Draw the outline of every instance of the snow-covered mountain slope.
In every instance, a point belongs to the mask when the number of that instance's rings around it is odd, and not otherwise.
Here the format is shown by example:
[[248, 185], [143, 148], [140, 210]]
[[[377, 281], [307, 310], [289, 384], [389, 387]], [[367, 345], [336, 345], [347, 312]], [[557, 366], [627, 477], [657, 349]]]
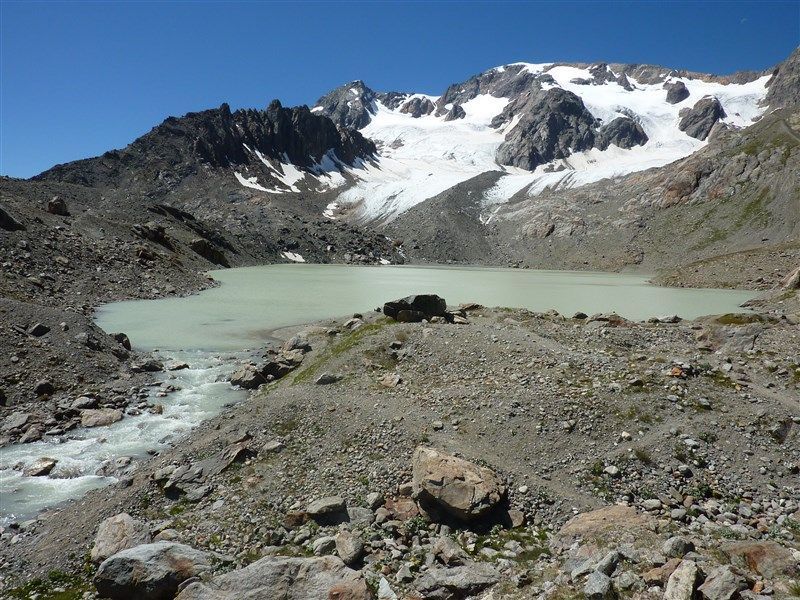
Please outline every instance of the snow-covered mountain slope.
[[747, 127], [767, 110], [764, 100], [770, 75], [748, 74], [726, 78], [623, 65], [566, 65], [518, 63], [494, 68], [461, 84], [452, 86], [441, 96], [373, 92], [359, 81], [349, 84], [321, 99], [312, 111], [343, 119], [340, 125], [359, 124], [361, 133], [375, 142], [378, 150], [374, 160], [359, 161], [356, 167], [345, 170], [353, 181], [324, 212], [329, 218], [344, 214], [361, 221], [387, 221], [423, 201], [483, 172], [501, 170], [504, 174], [484, 196], [484, 219], [491, 219], [493, 208], [523, 190], [532, 197], [546, 188], [577, 186], [667, 164], [703, 148], [714, 127]]

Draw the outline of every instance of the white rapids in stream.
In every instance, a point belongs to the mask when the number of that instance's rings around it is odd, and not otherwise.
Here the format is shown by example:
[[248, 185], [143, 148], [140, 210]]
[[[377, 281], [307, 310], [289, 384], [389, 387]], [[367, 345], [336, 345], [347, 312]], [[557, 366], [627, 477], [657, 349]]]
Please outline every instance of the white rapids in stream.
[[[224, 405], [237, 402], [246, 397], [246, 392], [231, 387], [226, 378], [237, 362], [229, 354], [224, 357], [215, 354], [196, 352], [171, 352], [159, 355], [159, 359], [186, 362], [191, 368], [157, 375], [155, 382], [165, 381], [180, 389], [163, 397], [153, 397], [161, 388], [157, 385], [151, 387], [150, 402], [164, 405], [163, 414], [153, 414], [147, 411], [135, 416], [128, 416], [109, 426], [76, 429], [61, 437], [28, 444], [16, 444], [0, 449], [0, 524], [32, 518], [40, 511], [81, 496], [90, 490], [116, 482], [116, 477], [96, 475], [99, 468], [121, 457], [140, 458], [169, 446], [203, 421], [219, 413]], [[42, 457], [53, 457], [59, 461], [49, 477], [24, 476], [21, 470]]]

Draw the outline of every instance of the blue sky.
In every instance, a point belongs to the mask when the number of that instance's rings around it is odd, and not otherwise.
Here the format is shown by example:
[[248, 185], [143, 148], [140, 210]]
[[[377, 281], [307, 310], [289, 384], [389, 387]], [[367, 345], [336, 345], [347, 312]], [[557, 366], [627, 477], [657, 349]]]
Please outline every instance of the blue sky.
[[286, 105], [310, 104], [331, 88], [359, 77], [375, 89], [441, 93], [446, 86], [490, 67], [511, 62], [581, 61], [640, 62], [718, 73], [765, 68], [783, 60], [800, 42], [800, 0], [776, 2], [349, 2], [16, 2], [0, 0], [0, 174], [27, 177], [56, 164], [123, 147], [167, 117], [228, 103], [233, 107], [264, 107], [276, 96]]

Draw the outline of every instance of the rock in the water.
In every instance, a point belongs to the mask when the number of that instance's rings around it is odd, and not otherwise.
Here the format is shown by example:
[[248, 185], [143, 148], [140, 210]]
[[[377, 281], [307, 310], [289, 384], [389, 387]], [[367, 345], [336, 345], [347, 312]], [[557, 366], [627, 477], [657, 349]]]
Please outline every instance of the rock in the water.
[[691, 110], [684, 115], [679, 123], [679, 129], [690, 136], [700, 140], [705, 140], [718, 120], [723, 119], [726, 115], [722, 106], [718, 99], [714, 97], [707, 97], [698, 101]]
[[368, 600], [371, 595], [361, 574], [347, 567], [338, 557], [330, 556], [303, 558], [274, 556], [262, 558], [242, 569], [232, 571], [214, 578], [207, 582], [196, 582], [189, 584], [174, 600], [238, 600], [242, 599], [277, 600]]
[[53, 469], [58, 461], [57, 459], [46, 457], [42, 457], [23, 470], [23, 474], [27, 476], [47, 476]]
[[383, 309], [383, 313], [387, 316], [396, 320], [408, 322], [419, 321], [423, 319], [429, 319], [434, 316], [445, 316], [447, 311], [446, 301], [442, 298], [433, 294], [422, 294], [420, 295], [414, 295], [385, 303]]
[[584, 587], [584, 597], [588, 600], [612, 600], [615, 596], [611, 578], [602, 572], [596, 571], [590, 574], [587, 578]]
[[163, 541], [138, 546], [118, 552], [101, 563], [94, 577], [94, 583], [99, 595], [114, 600], [165, 600], [173, 598], [182, 582], [205, 572], [211, 567], [205, 553], [185, 545], [172, 542]]
[[81, 410], [81, 424], [85, 427], [92, 427], [109, 425], [122, 419], [124, 414], [121, 409], [103, 408], [98, 409], [87, 409]]
[[473, 564], [449, 568], [434, 568], [427, 571], [415, 584], [416, 589], [426, 598], [445, 600], [454, 600], [473, 595], [495, 584], [500, 580], [500, 575], [491, 565], [484, 563], [473, 563]]
[[464, 521], [472, 521], [485, 515], [505, 499], [506, 491], [500, 480], [493, 471], [457, 457], [426, 447], [418, 447], [414, 453], [412, 461], [412, 481], [414, 497], [427, 508], [442, 510], [451, 516]]
[[135, 519], [126, 513], [121, 513], [103, 520], [99, 527], [89, 556], [93, 562], [101, 562], [120, 551], [132, 548], [139, 545], [149, 543], [151, 539], [149, 527], [143, 522]]
[[669, 577], [664, 594], [664, 600], [691, 600], [694, 596], [695, 587], [699, 577], [699, 570], [696, 563], [690, 560], [683, 560]]
[[131, 370], [134, 372], [160, 372], [164, 370], [164, 366], [162, 362], [152, 358], [131, 364]]

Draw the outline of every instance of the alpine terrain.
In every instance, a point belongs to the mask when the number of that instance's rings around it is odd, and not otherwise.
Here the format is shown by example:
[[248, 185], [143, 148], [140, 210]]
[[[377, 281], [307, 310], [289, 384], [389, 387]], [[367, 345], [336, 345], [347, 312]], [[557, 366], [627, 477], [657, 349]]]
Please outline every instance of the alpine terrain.
[[[374, 90], [364, 81], [347, 82], [307, 106], [231, 110], [229, 105], [168, 118], [126, 147], [51, 168], [29, 179], [0, 177], [0, 517], [0, 597], [35, 599], [101, 598], [155, 600], [472, 598], [746, 600], [800, 597], [800, 48], [767, 71], [715, 75], [645, 64], [516, 63], [497, 66], [435, 94]], [[174, 298], [215, 287], [208, 271], [277, 263], [341, 263], [378, 269], [383, 265], [464, 265], [645, 274], [658, 286], [752, 290], [741, 312], [685, 320], [671, 313], [636, 322], [612, 312], [566, 314], [448, 302], [434, 293], [387, 299], [376, 309], [270, 331], [253, 315], [256, 349], [234, 353], [143, 351], [132, 334], [98, 327], [96, 308], [120, 300]], [[144, 450], [134, 444], [147, 435], [158, 437]], [[324, 297], [329, 291], [321, 281], [312, 293]]]

